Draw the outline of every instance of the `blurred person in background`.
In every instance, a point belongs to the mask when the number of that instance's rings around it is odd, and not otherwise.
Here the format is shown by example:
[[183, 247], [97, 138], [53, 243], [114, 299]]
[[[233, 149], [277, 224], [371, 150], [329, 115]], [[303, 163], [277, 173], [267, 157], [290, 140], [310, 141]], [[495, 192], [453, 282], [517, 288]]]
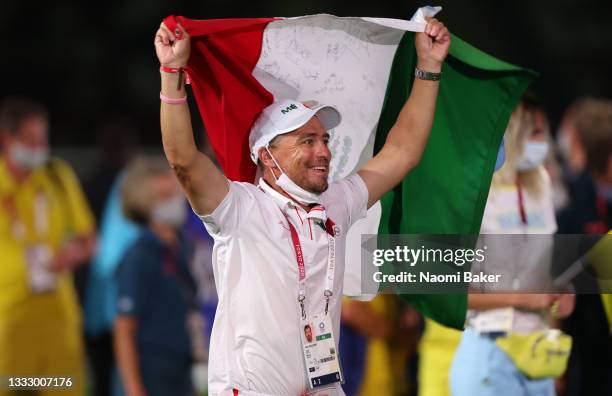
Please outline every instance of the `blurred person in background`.
[[[141, 234], [143, 227], [135, 223], [125, 216], [122, 209], [121, 187], [125, 176], [125, 167], [118, 172], [101, 211], [100, 225], [96, 252], [92, 260], [85, 296], [85, 330], [89, 363], [91, 368], [94, 395], [104, 396], [121, 387], [115, 362], [113, 342], [113, 327], [117, 313], [117, 284], [116, 271], [125, 253]], [[197, 367], [195, 385], [199, 385], [199, 390], [207, 386], [205, 361], [207, 357], [207, 347], [216, 305], [216, 291], [211, 272], [212, 241], [202, 226], [200, 220], [192, 211], [188, 211], [188, 216], [185, 224], [182, 228], [187, 238], [194, 246], [193, 259], [190, 263], [190, 269], [195, 279], [198, 290], [198, 300], [203, 316], [209, 324], [194, 320], [194, 340], [201, 340], [196, 349], [195, 356], [200, 363]]]
[[[339, 341], [339, 347], [342, 369], [346, 379], [343, 385], [343, 390], [347, 396], [353, 396], [358, 395], [363, 382], [366, 368], [366, 357], [368, 341], [371, 337], [387, 337], [391, 332], [391, 324], [389, 320], [372, 309], [371, 302], [352, 300], [345, 297], [342, 302], [341, 323], [341, 330], [342, 336]], [[388, 367], [380, 367], [382, 371]]]
[[[80, 313], [71, 274], [75, 268], [89, 259], [95, 244], [94, 220], [78, 181], [70, 166], [59, 159], [49, 157], [48, 133], [49, 125], [47, 112], [44, 106], [25, 98], [7, 98], [0, 105], [0, 134], [2, 151], [0, 157], [0, 250], [3, 254], [0, 269], [0, 376], [46, 376], [71, 377], [74, 385], [62, 394], [82, 395], [84, 390], [84, 360]], [[0, 395], [5, 394], [1, 388]], [[43, 391], [36, 394], [47, 394]]]
[[139, 236], [142, 228], [123, 215], [121, 196], [122, 173], [116, 179], [108, 195], [106, 203], [101, 216], [96, 251], [91, 261], [85, 293], [84, 303], [85, 331], [88, 359], [91, 371], [91, 379], [95, 396], [107, 396], [111, 394], [111, 389], [118, 387], [118, 374], [116, 370], [113, 341], [113, 328], [117, 313], [117, 285], [116, 272], [120, 262], [126, 252]]
[[166, 161], [160, 158], [142, 158], [133, 162], [127, 169], [122, 185], [122, 202], [125, 216], [144, 227], [142, 233], [124, 256], [118, 269], [118, 314], [115, 325], [114, 338], [117, 361], [126, 394], [130, 396], [193, 395], [193, 390], [191, 378], [192, 346], [188, 324], [191, 312], [195, 307], [196, 287], [188, 268], [191, 252], [191, 246], [179, 230], [183, 225], [187, 215], [185, 199], [175, 178]]
[[[561, 123], [558, 138], [560, 152], [565, 166], [565, 172], [569, 193], [569, 204], [558, 213], [559, 232], [571, 234], [604, 234], [612, 228], [612, 100], [606, 99], [584, 98], [577, 101], [568, 108]], [[565, 329], [573, 338], [572, 352], [566, 377], [567, 396], [594, 394], [612, 394], [612, 338], [610, 334], [609, 317], [607, 320], [602, 299], [599, 294], [578, 294], [575, 311], [565, 322]], [[583, 271], [574, 281], [582, 287], [591, 290], [598, 290], [597, 280], [588, 273]], [[610, 300], [609, 294], [603, 298]]]
[[[449, 373], [455, 352], [461, 340], [462, 332], [444, 326], [428, 318], [424, 318], [424, 327], [420, 341], [418, 345], [418, 354], [414, 360], [418, 360], [416, 373], [417, 381], [417, 394], [420, 396], [439, 396], [450, 395], [449, 380]], [[504, 140], [502, 139], [497, 156], [494, 171], [496, 172], [504, 166], [506, 157]], [[548, 128], [547, 120], [543, 111], [540, 110], [535, 112], [540, 127]]]
[[558, 214], [559, 232], [564, 233], [583, 233], [588, 234], [608, 232], [612, 226], [612, 100], [585, 98], [576, 102], [567, 110], [560, 127], [558, 139], [560, 152], [565, 166], [565, 173], [570, 193], [570, 204]]
[[[533, 96], [527, 94], [512, 115], [505, 134], [506, 160], [504, 166], [494, 175], [481, 227], [481, 239], [488, 248], [486, 259], [487, 263], [515, 275], [511, 284], [525, 290], [549, 282], [550, 267], [540, 268], [547, 258], [552, 256], [553, 239], [538, 238], [544, 234], [552, 234], [557, 230], [550, 179], [543, 165], [549, 148], [547, 139], [548, 131], [543, 110]], [[549, 329], [553, 319], [568, 316], [572, 311], [575, 297], [570, 294], [486, 294], [470, 293], [468, 301], [469, 310], [465, 330], [453, 360], [450, 375], [450, 386], [452, 395], [555, 395], [554, 378], [531, 379], [528, 373], [521, 372], [509, 355], [496, 344], [497, 339], [507, 337], [513, 333], [528, 334]], [[539, 234], [530, 239], [519, 240], [510, 238], [509, 234]], [[519, 261], [517, 253], [528, 252], [529, 256]], [[495, 235], [488, 239], [486, 234], [506, 234], [505, 240]], [[510, 241], [512, 249], [505, 249]]]
[[[415, 384], [410, 382], [407, 364], [409, 360], [416, 352], [420, 321], [418, 313], [395, 295], [384, 294], [376, 296], [372, 301], [365, 303], [355, 301], [351, 303], [367, 304], [369, 320], [364, 314], [359, 321], [362, 333], [368, 336], [365, 354], [363, 379], [359, 391], [359, 396], [391, 395], [411, 395]], [[351, 316], [355, 314], [352, 309], [348, 311]], [[342, 316], [344, 320], [345, 313], [343, 308]]]
[[432, 320], [425, 318], [425, 322], [424, 331], [418, 346], [419, 355], [418, 359], [418, 396], [445, 396], [450, 395], [448, 380], [448, 376], [455, 351], [460, 341], [461, 332], [444, 326]]

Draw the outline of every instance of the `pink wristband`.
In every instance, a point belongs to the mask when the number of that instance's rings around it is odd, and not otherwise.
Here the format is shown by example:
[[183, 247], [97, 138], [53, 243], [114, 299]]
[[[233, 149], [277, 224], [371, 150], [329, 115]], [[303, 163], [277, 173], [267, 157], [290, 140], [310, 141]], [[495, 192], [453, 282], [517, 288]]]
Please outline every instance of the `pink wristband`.
[[185, 96], [181, 98], [171, 98], [164, 95], [160, 92], [160, 98], [161, 102], [172, 105], [175, 105], [187, 103], [187, 96]]

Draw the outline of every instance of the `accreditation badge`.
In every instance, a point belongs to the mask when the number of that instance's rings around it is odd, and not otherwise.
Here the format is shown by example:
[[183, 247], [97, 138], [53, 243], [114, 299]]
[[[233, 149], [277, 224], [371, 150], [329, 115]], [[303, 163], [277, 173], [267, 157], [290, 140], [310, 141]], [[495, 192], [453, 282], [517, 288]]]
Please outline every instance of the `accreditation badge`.
[[28, 281], [30, 288], [33, 293], [43, 293], [52, 291], [56, 289], [57, 276], [51, 269], [51, 264], [53, 256], [51, 251], [47, 245], [42, 244], [26, 247], [25, 258], [28, 271]]
[[300, 329], [302, 342], [303, 352], [310, 389], [319, 389], [332, 386], [335, 384], [344, 382], [340, 366], [340, 362], [332, 325], [331, 316], [321, 313], [302, 320]]

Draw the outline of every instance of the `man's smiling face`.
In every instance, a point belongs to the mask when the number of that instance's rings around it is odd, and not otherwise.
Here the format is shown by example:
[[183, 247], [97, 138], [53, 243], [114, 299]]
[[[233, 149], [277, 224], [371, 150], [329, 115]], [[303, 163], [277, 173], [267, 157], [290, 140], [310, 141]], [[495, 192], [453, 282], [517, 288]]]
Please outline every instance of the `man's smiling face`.
[[[319, 119], [315, 115], [305, 124], [296, 130], [279, 136], [271, 142], [269, 149], [272, 154], [282, 169], [292, 181], [304, 189], [313, 193], [323, 193], [328, 187], [329, 166], [331, 159], [331, 153], [328, 146], [330, 136]], [[281, 170], [273, 169], [274, 174], [278, 175]]]

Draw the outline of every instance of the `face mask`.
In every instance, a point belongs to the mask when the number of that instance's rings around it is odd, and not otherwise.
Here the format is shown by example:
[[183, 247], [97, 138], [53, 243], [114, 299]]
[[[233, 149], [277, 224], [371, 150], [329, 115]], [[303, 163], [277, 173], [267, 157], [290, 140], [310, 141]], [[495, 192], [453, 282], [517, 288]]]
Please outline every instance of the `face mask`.
[[32, 170], [45, 164], [48, 160], [49, 156], [49, 152], [48, 148], [43, 148], [31, 149], [20, 143], [16, 143], [10, 147], [10, 155], [13, 162], [19, 167], [26, 170]]
[[296, 201], [304, 205], [308, 205], [318, 203], [321, 194], [313, 193], [306, 190], [299, 186], [294, 182], [284, 173], [279, 165], [270, 152], [266, 146], [266, 149], [274, 162], [281, 172], [281, 176], [277, 179], [273, 171], [272, 173], [276, 181], [276, 184], [281, 188], [288, 194]]
[[543, 163], [548, 153], [549, 146], [548, 142], [528, 141], [525, 146], [522, 156], [518, 158], [517, 165], [517, 169], [520, 171], [527, 171], [535, 169]]
[[174, 228], [180, 228], [185, 222], [187, 215], [185, 203], [185, 200], [182, 195], [177, 195], [177, 196], [159, 203], [154, 206], [152, 213], [152, 219], [158, 222]]

